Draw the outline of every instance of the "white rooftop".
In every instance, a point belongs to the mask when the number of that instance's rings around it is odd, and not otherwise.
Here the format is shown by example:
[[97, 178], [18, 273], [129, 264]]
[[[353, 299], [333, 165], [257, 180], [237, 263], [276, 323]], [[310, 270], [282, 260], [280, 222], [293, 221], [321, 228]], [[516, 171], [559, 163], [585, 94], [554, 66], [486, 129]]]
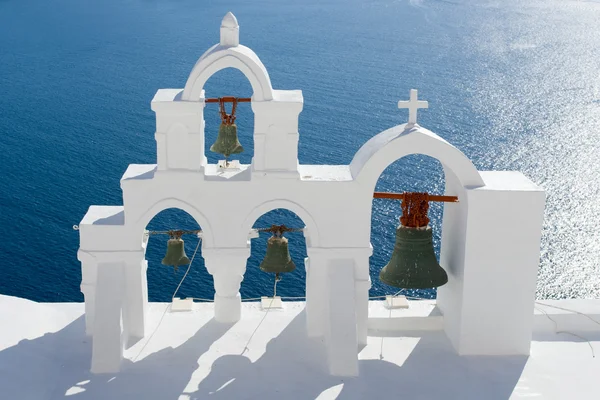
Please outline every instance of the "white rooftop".
[[[388, 337], [381, 331], [369, 330], [368, 343], [359, 353], [360, 376], [356, 378], [340, 378], [328, 375], [322, 344], [318, 340], [307, 338], [303, 302], [285, 302], [285, 310], [272, 310], [265, 316], [258, 303], [243, 303], [241, 320], [233, 325], [214, 322], [213, 304], [197, 304], [191, 312], [164, 312], [168, 305], [164, 303], [151, 303], [148, 315], [149, 334], [127, 350], [120, 374], [95, 374], [89, 372], [91, 356], [91, 338], [85, 336], [84, 303], [41, 303], [0, 295], [0, 321], [10, 321], [11, 329], [0, 329], [0, 386], [2, 399], [162, 399], [467, 399], [600, 399], [600, 358], [592, 355], [600, 352], [600, 326], [589, 318], [600, 321], [600, 300], [543, 301], [550, 305], [585, 312], [588, 316], [537, 304], [531, 356], [458, 356], [442, 330], [400, 331]], [[408, 310], [393, 310], [391, 318], [434, 316], [428, 329], [436, 329], [435, 302], [425, 301], [414, 305]], [[391, 315], [379, 302], [370, 301], [370, 325]], [[544, 312], [557, 322], [557, 328]], [[554, 333], [558, 330], [572, 333]]]

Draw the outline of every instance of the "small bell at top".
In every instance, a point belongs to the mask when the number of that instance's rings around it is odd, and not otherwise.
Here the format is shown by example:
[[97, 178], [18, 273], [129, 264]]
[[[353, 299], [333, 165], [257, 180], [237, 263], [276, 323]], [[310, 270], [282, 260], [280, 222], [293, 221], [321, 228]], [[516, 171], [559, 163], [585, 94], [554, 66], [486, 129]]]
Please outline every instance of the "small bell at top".
[[190, 260], [185, 253], [184, 246], [184, 241], [179, 237], [173, 237], [168, 240], [167, 247], [167, 252], [165, 256], [162, 261], [162, 265], [168, 265], [173, 266], [175, 270], [182, 265], [186, 265], [190, 264]]
[[238, 139], [237, 132], [237, 127], [235, 123], [235, 112], [237, 104], [237, 101], [234, 97], [232, 111], [231, 115], [226, 114], [224, 106], [224, 100], [220, 99], [219, 103], [220, 107], [220, 113], [222, 122], [219, 128], [218, 136], [214, 144], [210, 148], [211, 151], [225, 155], [226, 160], [231, 154], [237, 154], [243, 152], [244, 150]]

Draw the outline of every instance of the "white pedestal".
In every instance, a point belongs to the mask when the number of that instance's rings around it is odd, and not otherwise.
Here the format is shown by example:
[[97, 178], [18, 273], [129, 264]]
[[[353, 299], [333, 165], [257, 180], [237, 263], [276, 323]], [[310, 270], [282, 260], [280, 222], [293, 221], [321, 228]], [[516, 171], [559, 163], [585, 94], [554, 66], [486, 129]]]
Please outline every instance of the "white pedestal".
[[217, 165], [219, 169], [223, 169], [232, 170], [239, 169], [241, 168], [239, 160], [230, 160], [227, 166], [225, 160], [219, 160]]
[[192, 298], [188, 298], [184, 299], [174, 298], [171, 307], [171, 312], [187, 311], [191, 311], [192, 310], [194, 305], [193, 300]]
[[267, 297], [263, 296], [262, 298], [261, 296], [261, 306], [263, 310], [272, 309], [283, 309], [283, 303], [280, 296], [271, 297]]
[[239, 293], [237, 295], [230, 297], [215, 295], [215, 321], [223, 323], [233, 323], [238, 321], [241, 317], [241, 297]]
[[385, 304], [386, 308], [391, 309], [404, 309], [409, 308], [409, 305], [407, 300], [405, 296], [402, 295], [398, 296], [387, 295]]

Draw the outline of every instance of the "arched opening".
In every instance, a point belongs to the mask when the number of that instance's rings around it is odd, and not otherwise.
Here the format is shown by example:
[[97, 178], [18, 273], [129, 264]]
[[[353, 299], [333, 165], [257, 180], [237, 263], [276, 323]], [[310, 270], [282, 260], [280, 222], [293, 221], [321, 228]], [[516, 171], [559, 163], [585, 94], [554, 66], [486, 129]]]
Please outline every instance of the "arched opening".
[[[252, 87], [246, 76], [236, 68], [226, 68], [217, 72], [209, 78], [204, 87], [206, 98], [215, 98], [229, 96], [244, 98], [250, 97], [254, 94]], [[238, 103], [235, 113], [238, 139], [244, 150], [242, 153], [230, 155], [229, 160], [238, 160], [242, 164], [250, 164], [254, 153], [254, 114], [251, 108], [251, 103]], [[218, 103], [207, 103], [204, 110], [205, 130], [205, 154], [209, 164], [215, 164], [226, 158], [222, 155], [209, 150], [217, 139], [221, 120]], [[230, 115], [232, 108], [232, 103], [226, 103], [225, 110]]]
[[[258, 238], [251, 239], [251, 254], [248, 259], [246, 271], [240, 290], [241, 298], [258, 298], [262, 296], [273, 296], [274, 274], [262, 272], [259, 267], [265, 256], [267, 248], [267, 241], [272, 233], [264, 232], [259, 234]], [[282, 279], [277, 285], [277, 295], [282, 297], [285, 302], [285, 297], [305, 297], [305, 291], [306, 273], [304, 263], [307, 253], [306, 241], [303, 232], [288, 232], [283, 235], [288, 239], [288, 246], [291, 257], [296, 266], [295, 271], [281, 275]], [[256, 220], [253, 225], [253, 229], [267, 228], [273, 225], [285, 225], [291, 228], [303, 228], [305, 225], [302, 219], [292, 211], [281, 208], [277, 208], [265, 213]]]
[[[183, 264], [175, 272], [172, 266], [162, 265], [161, 261], [165, 257], [169, 236], [164, 234], [150, 234], [146, 252], [146, 259], [148, 263], [147, 277], [148, 285], [148, 299], [152, 302], [171, 302], [173, 294], [184, 276], [188, 266]], [[202, 255], [202, 246], [201, 239], [195, 234], [187, 234], [183, 236], [186, 255], [192, 262], [189, 272], [178, 291], [176, 296], [182, 298], [189, 297], [210, 299], [214, 297], [213, 277], [207, 272]], [[189, 213], [177, 208], [168, 208], [155, 215], [146, 226], [147, 231], [188, 230], [198, 230], [202, 228]], [[196, 255], [192, 261], [192, 258], [196, 249]]]
[[[377, 181], [375, 190], [382, 192], [427, 192], [431, 194], [445, 194], [445, 177], [442, 165], [438, 160], [429, 156], [418, 154], [412, 154], [403, 157], [389, 165], [382, 173]], [[399, 289], [384, 284], [379, 278], [379, 272], [389, 261], [394, 248], [396, 238], [395, 234], [402, 212], [399, 200], [374, 199], [372, 204], [371, 241], [373, 248], [373, 254], [370, 259], [370, 273], [372, 284], [370, 296], [380, 296], [398, 293]], [[430, 202], [428, 215], [433, 233], [433, 241], [436, 257], [439, 262], [442, 227], [443, 203], [437, 202]], [[413, 297], [424, 298], [436, 298], [436, 289], [407, 289], [401, 291], [400, 294]]]

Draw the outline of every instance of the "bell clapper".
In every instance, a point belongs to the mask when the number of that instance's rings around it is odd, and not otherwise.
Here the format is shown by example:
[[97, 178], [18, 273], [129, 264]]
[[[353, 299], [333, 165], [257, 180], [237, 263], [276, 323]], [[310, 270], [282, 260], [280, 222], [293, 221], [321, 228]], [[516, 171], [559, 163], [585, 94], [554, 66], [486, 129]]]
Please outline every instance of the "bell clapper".
[[282, 309], [283, 305], [281, 297], [277, 296], [276, 292], [277, 288], [277, 283], [282, 280], [281, 274], [276, 272], [274, 282], [273, 297], [267, 297], [265, 296], [261, 297], [261, 305], [262, 309], [267, 309], [265, 310], [274, 309]]
[[282, 278], [279, 273], [277, 273], [275, 274], [274, 291], [273, 298], [276, 298], [276, 292], [277, 284]]

